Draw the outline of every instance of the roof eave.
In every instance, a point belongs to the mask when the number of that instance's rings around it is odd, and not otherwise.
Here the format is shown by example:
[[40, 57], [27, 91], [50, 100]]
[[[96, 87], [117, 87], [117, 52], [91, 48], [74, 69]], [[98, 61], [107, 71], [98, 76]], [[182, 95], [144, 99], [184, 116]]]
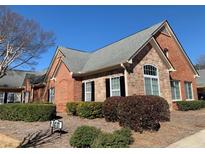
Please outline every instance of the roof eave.
[[96, 70], [85, 72], [81, 72], [73, 73], [75, 72], [72, 73], [73, 77], [83, 77], [89, 75], [91, 75], [104, 72], [109, 71], [116, 70], [114, 69], [122, 68], [121, 63], [107, 67], [101, 68]]

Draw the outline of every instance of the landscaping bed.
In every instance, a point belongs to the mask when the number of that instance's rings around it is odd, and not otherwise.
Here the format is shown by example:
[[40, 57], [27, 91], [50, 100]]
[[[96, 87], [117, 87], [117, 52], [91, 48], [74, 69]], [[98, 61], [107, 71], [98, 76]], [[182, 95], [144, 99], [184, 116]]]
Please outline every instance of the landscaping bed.
[[[165, 122], [161, 123], [161, 129], [157, 132], [151, 132], [145, 131], [141, 134], [137, 132], [133, 132], [134, 143], [129, 146], [132, 147], [165, 147], [181, 139], [205, 128], [205, 109], [200, 109], [202, 110], [184, 112], [180, 111], [175, 111], [171, 112], [171, 122]], [[36, 146], [37, 147], [51, 148], [52, 147], [70, 147], [69, 140], [71, 136], [74, 132], [79, 126], [86, 125], [93, 126], [100, 129], [105, 132], [112, 133], [113, 131], [121, 129], [121, 128], [117, 122], [114, 123], [110, 122], [106, 122], [105, 119], [82, 119], [82, 118], [65, 114], [58, 115], [63, 116], [63, 120], [65, 129], [68, 133], [63, 135], [59, 138], [57, 138], [58, 134], [54, 134], [49, 141], [43, 144]], [[4, 134], [17, 139], [21, 140], [27, 135], [41, 130], [45, 131], [49, 129], [49, 121], [45, 122], [34, 122], [12, 121], [4, 121], [0, 120], [1, 125], [0, 126], [0, 134]]]

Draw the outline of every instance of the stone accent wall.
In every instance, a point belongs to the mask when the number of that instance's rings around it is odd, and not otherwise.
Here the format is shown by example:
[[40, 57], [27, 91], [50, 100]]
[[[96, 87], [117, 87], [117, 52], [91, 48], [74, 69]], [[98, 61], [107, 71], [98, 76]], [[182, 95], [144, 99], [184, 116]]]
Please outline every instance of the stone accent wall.
[[196, 82], [196, 78], [193, 76], [195, 75], [193, 71], [192, 70], [190, 65], [179, 46], [176, 42], [172, 36], [166, 35], [162, 33], [158, 33], [156, 36], [156, 40], [162, 49], [167, 48], [168, 50], [168, 58], [174, 67], [176, 71], [170, 73], [171, 78], [174, 80], [179, 80], [180, 82], [181, 88], [182, 100], [186, 100], [184, 82], [187, 81], [192, 82], [194, 99], [198, 99], [197, 93]]
[[131, 66], [132, 68], [129, 72], [127, 76], [128, 91], [128, 95], [135, 95], [133, 94], [141, 95], [145, 95], [144, 78], [143, 66], [147, 64], [150, 64], [155, 66], [158, 70], [159, 81], [160, 89], [160, 96], [164, 98], [171, 104], [171, 89], [170, 85], [169, 72], [167, 67], [163, 61], [159, 56], [157, 51], [149, 45], [143, 49], [143, 51], [137, 57], [133, 59], [133, 65]]

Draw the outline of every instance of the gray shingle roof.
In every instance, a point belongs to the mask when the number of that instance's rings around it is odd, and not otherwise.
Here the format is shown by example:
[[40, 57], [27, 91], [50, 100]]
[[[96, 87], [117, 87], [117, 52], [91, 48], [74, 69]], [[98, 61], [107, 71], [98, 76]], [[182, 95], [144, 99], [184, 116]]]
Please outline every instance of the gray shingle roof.
[[62, 47], [59, 47], [59, 48], [65, 56], [63, 60], [64, 62], [70, 70], [71, 71], [75, 73], [80, 73], [78, 72], [84, 73], [88, 72], [93, 71], [111, 66], [113, 66], [125, 62], [139, 49], [151, 38], [153, 33], [165, 22], [163, 21], [149, 28], [143, 30], [125, 38], [118, 41], [112, 44], [106, 46], [95, 51], [90, 53], [86, 52], [79, 51]]
[[[22, 87], [24, 79], [25, 79], [26, 73], [28, 73], [28, 72], [24, 71], [20, 71], [17, 70], [13, 71], [8, 71], [7, 74], [8, 75], [6, 75], [2, 78], [0, 80], [0, 87], [14, 88], [18, 88]], [[29, 74], [30, 73], [32, 72], [29, 72]]]
[[66, 56], [63, 59], [63, 60], [66, 65], [70, 70], [70, 71], [75, 72], [79, 72], [81, 71], [88, 60], [91, 54], [92, 53], [90, 53], [79, 51], [72, 49], [61, 47], [59, 47], [60, 51]]
[[7, 75], [6, 75], [2, 78], [0, 80], [0, 88], [20, 88], [24, 85], [23, 84], [25, 78], [29, 78], [31, 79], [31, 83], [34, 84], [40, 83], [43, 82], [44, 76], [43, 74], [42, 76], [42, 72], [25, 71], [21, 70], [11, 70], [13, 71], [9, 71], [8, 70]]
[[200, 76], [201, 77], [197, 78], [197, 86], [203, 87], [204, 86], [205, 88], [205, 69], [201, 70], [198, 70], [198, 72]]

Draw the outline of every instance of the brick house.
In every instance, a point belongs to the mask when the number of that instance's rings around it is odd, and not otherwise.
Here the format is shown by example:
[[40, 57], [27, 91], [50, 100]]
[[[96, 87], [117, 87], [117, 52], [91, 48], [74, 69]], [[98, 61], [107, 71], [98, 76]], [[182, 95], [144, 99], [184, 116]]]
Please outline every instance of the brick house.
[[26, 89], [34, 95], [33, 99], [52, 102], [56, 104], [58, 112], [64, 112], [66, 103], [70, 101], [104, 101], [107, 97], [114, 96], [128, 96], [136, 94], [139, 95], [158, 95], [165, 98], [169, 103], [172, 108], [172, 102], [182, 100], [191, 100], [198, 99], [196, 84], [196, 77], [199, 76], [191, 61], [182, 47], [172, 29], [167, 21], [164, 21], [155, 25], [108, 45], [93, 52], [86, 52], [68, 48], [58, 47], [46, 73], [42, 78], [44, 79], [39, 84], [38, 82], [33, 84], [29, 78], [23, 82]]
[[[36, 101], [42, 101], [43, 99], [43, 87], [45, 87], [44, 81], [45, 73], [46, 72], [35, 72], [19, 70], [13, 70], [7, 72], [6, 76], [0, 79], [0, 104], [11, 103], [15, 103], [19, 102], [26, 103]], [[47, 98], [44, 100], [47, 101]], [[46, 94], [44, 95], [49, 95], [47, 94]]]
[[201, 99], [205, 100], [205, 69], [200, 69], [202, 70], [198, 70], [200, 77], [201, 78], [197, 78], [197, 87], [198, 95], [199, 99]]

